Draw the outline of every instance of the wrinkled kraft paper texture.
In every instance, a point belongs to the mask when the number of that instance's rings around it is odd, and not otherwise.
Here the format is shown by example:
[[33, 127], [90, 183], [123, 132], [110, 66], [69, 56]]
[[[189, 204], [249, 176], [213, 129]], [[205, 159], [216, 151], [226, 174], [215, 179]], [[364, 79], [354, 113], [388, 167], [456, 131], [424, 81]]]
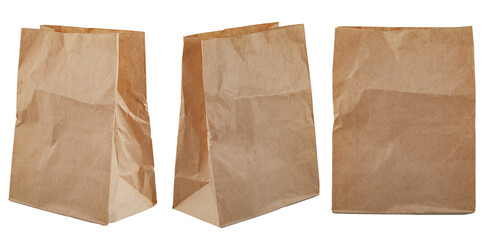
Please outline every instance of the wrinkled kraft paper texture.
[[406, 28], [340, 27], [336, 29], [333, 74], [334, 125], [333, 134], [333, 212], [346, 213], [473, 213], [475, 208], [475, 86], [473, 36], [471, 27], [451, 28]]
[[18, 81], [17, 116], [13, 154], [10, 193], [9, 200], [45, 210], [105, 225], [152, 207], [156, 202], [152, 146], [146, 98], [145, 41], [143, 32], [51, 26], [41, 26], [41, 29], [22, 29]]
[[318, 195], [319, 189], [315, 135], [309, 74], [303, 25], [279, 27], [277, 22], [189, 36], [184, 38], [181, 111], [175, 175], [174, 208], [220, 227], [236, 223]]

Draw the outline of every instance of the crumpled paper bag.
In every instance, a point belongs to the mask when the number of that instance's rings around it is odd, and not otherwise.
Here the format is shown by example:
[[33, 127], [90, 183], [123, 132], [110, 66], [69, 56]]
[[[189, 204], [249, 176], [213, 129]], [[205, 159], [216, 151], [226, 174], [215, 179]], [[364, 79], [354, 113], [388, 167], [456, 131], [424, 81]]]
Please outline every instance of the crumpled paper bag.
[[200, 34], [184, 37], [182, 80], [182, 95], [175, 175], [174, 208], [200, 219], [221, 227], [236, 223], [318, 195], [319, 187], [311, 91], [303, 25], [278, 27], [278, 22]]
[[336, 29], [333, 74], [334, 123], [333, 132], [333, 211], [343, 213], [472, 213], [475, 209], [475, 83], [472, 27], [449, 28], [389, 28], [367, 27], [340, 27]]
[[151, 207], [156, 204], [152, 146], [149, 119], [146, 100], [145, 41], [143, 32], [51, 26], [41, 26], [41, 29], [22, 29], [18, 76], [17, 112], [9, 200], [53, 212], [101, 224], [107, 224], [121, 219]]

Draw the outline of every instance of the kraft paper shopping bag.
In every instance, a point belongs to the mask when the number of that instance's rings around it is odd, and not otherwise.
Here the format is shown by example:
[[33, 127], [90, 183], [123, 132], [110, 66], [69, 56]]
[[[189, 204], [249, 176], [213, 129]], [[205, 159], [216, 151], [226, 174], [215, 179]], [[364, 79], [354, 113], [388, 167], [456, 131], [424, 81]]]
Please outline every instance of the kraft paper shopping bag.
[[319, 188], [315, 136], [310, 83], [303, 25], [279, 27], [277, 23], [272, 23], [188, 36], [184, 38], [182, 81], [182, 95], [175, 175], [174, 208], [221, 227], [236, 223], [318, 195]]
[[333, 94], [335, 119], [333, 133], [333, 211], [343, 213], [472, 213], [475, 208], [475, 82], [472, 27], [452, 28], [386, 28], [364, 27], [340, 27], [336, 29], [333, 74]]
[[51, 26], [41, 26], [41, 29], [22, 29], [18, 78], [17, 119], [16, 123], [9, 200], [53, 212], [101, 224], [108, 224], [151, 207], [156, 203], [152, 147], [146, 97], [145, 54], [145, 41], [143, 32]]

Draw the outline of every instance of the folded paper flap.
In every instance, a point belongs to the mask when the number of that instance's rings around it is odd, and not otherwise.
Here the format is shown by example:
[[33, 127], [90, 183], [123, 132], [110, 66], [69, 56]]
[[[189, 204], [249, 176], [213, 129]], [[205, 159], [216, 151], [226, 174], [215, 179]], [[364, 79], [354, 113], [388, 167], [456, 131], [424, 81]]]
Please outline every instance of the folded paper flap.
[[[406, 50], [402, 47], [408, 46], [415, 48], [422, 44], [439, 45], [437, 44], [445, 45], [452, 44], [458, 47], [473, 47], [473, 33], [471, 25], [465, 27], [439, 27], [435, 28], [415, 27], [337, 27], [336, 30], [336, 51], [342, 51], [341, 45], [348, 46], [347, 41], [344, 41], [345, 37], [348, 40], [352, 41], [354, 37], [358, 38], [362, 37], [363, 39], [370, 40], [376, 36], [383, 36], [385, 39], [376, 43], [381, 44], [389, 44], [395, 50]], [[404, 40], [408, 45], [399, 45]], [[344, 37], [339, 34], [349, 34]], [[448, 52], [452, 49], [446, 49]], [[342, 44], [338, 47], [337, 44]], [[445, 47], [443, 46], [435, 46], [438, 47]]]
[[257, 31], [244, 34], [240, 34], [229, 36], [219, 37], [215, 38], [199, 39], [202, 41], [218, 41], [223, 40], [244, 38], [248, 36], [255, 36], [259, 35], [263, 33], [268, 33], [280, 31], [288, 31], [293, 29], [297, 29], [298, 33], [288, 34], [288, 38], [294, 39], [298, 37], [298, 36], [302, 36], [301, 40], [304, 45], [304, 25], [302, 24], [297, 24], [295, 25], [291, 25], [279, 27], [276, 27], [268, 29], [261, 31]]
[[[380, 44], [390, 44], [393, 48], [394, 46], [401, 47], [399, 44], [402, 40], [411, 41], [409, 46], [415, 49], [418, 45], [425, 44], [430, 44], [434, 45], [439, 44], [453, 44], [459, 47], [474, 47], [472, 26], [466, 27], [451, 27], [429, 28], [411, 28], [407, 27], [397, 28], [369, 27], [336, 27], [336, 51], [343, 51], [342, 45], [343, 47], [349, 49], [349, 45], [348, 41], [356, 40], [358, 43], [360, 37], [367, 40], [371, 40], [376, 36], [383, 36], [385, 39], [376, 43]], [[345, 36], [341, 34], [350, 34]], [[445, 46], [436, 46], [440, 48]], [[367, 41], [362, 44], [368, 43]], [[405, 50], [402, 47], [401, 50]], [[447, 49], [448, 51], [452, 49]]]
[[230, 36], [220, 37], [215, 38], [199, 39], [202, 41], [225, 41], [229, 39], [240, 39], [242, 38], [256, 36], [262, 34], [269, 33], [273, 33], [279, 31], [294, 31], [293, 29], [298, 32], [291, 32], [284, 37], [294, 40], [292, 41], [299, 40], [304, 46], [305, 42], [304, 25], [302, 24], [297, 24], [295, 25], [291, 25], [279, 27], [268, 29], [261, 31], [251, 32], [249, 33]]
[[279, 27], [279, 22], [263, 24], [258, 25], [254, 25], [243, 27], [226, 29], [219, 31], [210, 32], [191, 35], [184, 37], [184, 39], [196, 38], [200, 40], [208, 40], [220, 38], [228, 38], [257, 33], [267, 31], [280, 29], [300, 26], [304, 26], [303, 24], [299, 24]]
[[185, 38], [197, 38], [202, 40], [206, 40], [216, 38], [224, 38], [236, 36], [258, 32], [265, 31], [270, 29], [277, 28], [279, 25], [278, 21], [273, 23], [261, 24], [242, 27], [236, 28], [231, 28], [223, 30], [197, 34], [191, 35], [184, 37]]
[[110, 35], [117, 36], [115, 35], [120, 34], [122, 33], [112, 32], [94, 32], [90, 33], [72, 32], [63, 32], [57, 31], [50, 29], [44, 29], [26, 28], [21, 28], [21, 31], [24, 32], [28, 31], [35, 32], [39, 32], [49, 34], [57, 35], [61, 36], [78, 35], [83, 35], [87, 36], [88, 35], [93, 36], [106, 35]]
[[41, 25], [40, 28], [42, 30], [47, 30], [64, 33], [145, 33], [140, 31], [120, 30], [111, 29], [93, 28], [85, 28], [66, 26], [46, 25]]

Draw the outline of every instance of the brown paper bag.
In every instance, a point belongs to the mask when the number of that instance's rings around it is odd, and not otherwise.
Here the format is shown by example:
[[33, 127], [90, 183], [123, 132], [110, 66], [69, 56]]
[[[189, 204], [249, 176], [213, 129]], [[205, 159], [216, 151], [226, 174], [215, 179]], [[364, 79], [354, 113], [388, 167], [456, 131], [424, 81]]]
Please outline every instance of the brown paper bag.
[[181, 111], [175, 175], [174, 208], [221, 227], [236, 223], [318, 195], [319, 188], [315, 137], [310, 84], [303, 25], [279, 27], [277, 23], [272, 23], [188, 36], [184, 38]]
[[475, 208], [475, 93], [472, 27], [452, 28], [389, 28], [341, 27], [336, 29], [333, 75], [334, 121], [333, 137], [333, 211], [344, 213], [473, 213]]
[[22, 29], [18, 81], [17, 118], [15, 133], [9, 200], [53, 212], [106, 225], [151, 207], [156, 204], [152, 147], [146, 99], [145, 48], [144, 32], [138, 32], [53, 26], [41, 26], [41, 30], [31, 29]]

